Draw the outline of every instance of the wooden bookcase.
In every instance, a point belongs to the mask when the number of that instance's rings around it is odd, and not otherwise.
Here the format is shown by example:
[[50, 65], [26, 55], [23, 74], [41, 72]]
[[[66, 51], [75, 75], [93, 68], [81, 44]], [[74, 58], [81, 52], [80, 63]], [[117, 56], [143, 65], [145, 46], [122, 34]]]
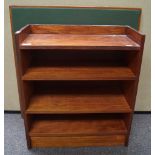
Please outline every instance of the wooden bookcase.
[[128, 145], [128, 141], [129, 137], [137, 90], [143, 51], [145, 36], [128, 26], [118, 26], [62, 25], [28, 25], [16, 32], [15, 36], [16, 48], [15, 54], [19, 93], [21, 101], [21, 107], [23, 114], [28, 148], [35, 147], [68, 147], [91, 146], [101, 146]]

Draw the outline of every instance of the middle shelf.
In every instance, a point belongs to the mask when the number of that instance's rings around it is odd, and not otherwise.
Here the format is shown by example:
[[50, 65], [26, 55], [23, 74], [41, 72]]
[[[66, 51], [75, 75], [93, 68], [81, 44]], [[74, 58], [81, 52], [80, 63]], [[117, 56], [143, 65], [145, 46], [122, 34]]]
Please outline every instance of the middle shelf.
[[77, 82], [71, 81], [67, 82], [63, 81], [59, 82], [60, 81], [52, 81], [54, 82], [46, 81], [34, 81], [32, 82], [25, 82], [26, 84], [30, 83], [28, 87], [28, 85], [26, 85], [26, 90], [33, 93], [29, 96], [26, 113], [29, 114], [61, 114], [88, 113], [125, 113], [123, 112], [128, 113], [132, 112], [132, 111], [121, 88], [122, 85], [117, 81], [101, 81], [103, 82], [95, 81], [88, 81], [84, 82], [76, 81]]
[[39, 80], [82, 80], [135, 80], [137, 77], [134, 70], [132, 66], [135, 62], [135, 58], [137, 54], [137, 51], [127, 51], [129, 52], [121, 51], [91, 51], [93, 50], [88, 51], [70, 50], [66, 51], [58, 50], [22, 50], [21, 53], [22, 64], [23, 68], [22, 75], [22, 80], [26, 81]]
[[26, 112], [27, 113], [74, 113], [100, 113], [119, 112], [117, 113], [124, 112], [131, 112], [131, 110], [123, 94], [112, 94], [106, 95], [108, 94], [98, 95], [59, 95], [43, 94], [35, 95], [31, 98], [29, 107], [28, 108]]
[[32, 67], [28, 69], [22, 78], [24, 80], [134, 80], [136, 77], [129, 67], [125, 67]]

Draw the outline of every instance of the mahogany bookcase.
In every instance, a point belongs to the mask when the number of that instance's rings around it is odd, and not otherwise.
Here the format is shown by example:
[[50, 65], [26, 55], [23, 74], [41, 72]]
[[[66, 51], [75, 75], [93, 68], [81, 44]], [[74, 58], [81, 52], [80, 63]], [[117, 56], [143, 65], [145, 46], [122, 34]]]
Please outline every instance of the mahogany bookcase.
[[27, 25], [15, 33], [16, 50], [15, 55], [17, 62], [16, 66], [17, 72], [18, 83], [23, 113], [28, 148], [35, 147], [68, 147], [91, 146], [101, 146], [128, 145], [128, 142], [135, 103], [140, 71], [143, 51], [145, 36], [128, 26], [79, 25], [43, 25], [36, 24], [32, 25]]

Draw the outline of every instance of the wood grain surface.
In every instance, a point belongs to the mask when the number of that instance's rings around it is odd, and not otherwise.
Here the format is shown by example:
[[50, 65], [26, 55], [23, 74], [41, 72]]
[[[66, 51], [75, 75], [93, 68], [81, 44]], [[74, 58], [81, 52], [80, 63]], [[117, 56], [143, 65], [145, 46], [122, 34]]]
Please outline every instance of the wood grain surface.
[[137, 91], [144, 44], [145, 36], [133, 29], [127, 26], [99, 26], [95, 25], [91, 26], [63, 25], [29, 25], [16, 32], [16, 52], [15, 52], [17, 64], [19, 91], [26, 132], [27, 144], [28, 148], [35, 147], [64, 147], [68, 146], [72, 147], [81, 146], [101, 146], [128, 145], [132, 119]]
[[91, 49], [89, 48], [96, 49], [108, 49], [126, 50], [138, 50], [140, 47], [137, 43], [132, 40], [125, 35], [85, 35], [81, 34], [77, 35], [69, 34], [29, 34], [27, 38], [20, 44], [20, 48], [23, 49]]
[[37, 113], [35, 114], [44, 113], [71, 113], [108, 113], [112, 112], [116, 113], [127, 112], [131, 112], [131, 110], [123, 94], [112, 94], [92, 95], [88, 95], [90, 94], [84, 95], [69, 95], [63, 94], [65, 95], [57, 95], [47, 94], [39, 95], [41, 94], [37, 95], [34, 95], [30, 100], [29, 106], [27, 110], [26, 109], [26, 113], [30, 113], [32, 114]]
[[117, 134], [126, 134], [127, 132], [124, 122], [120, 119], [100, 119], [102, 118], [94, 120], [96, 119], [91, 118], [91, 120], [86, 120], [82, 119], [76, 120], [78, 119], [72, 120], [73, 119], [61, 120], [52, 120], [46, 119], [44, 120], [42, 119], [34, 121], [32, 125], [30, 130], [29, 135], [34, 137], [35, 136], [43, 137], [58, 136], [66, 136], [64, 137], [71, 136], [99, 136]]
[[130, 68], [126, 67], [31, 67], [33, 68], [29, 68], [23, 76], [22, 79], [25, 80], [133, 80], [135, 79], [135, 75], [133, 73]]
[[126, 136], [124, 135], [111, 135], [109, 136], [91, 136], [67, 137], [31, 137], [31, 143], [32, 147], [66, 147], [70, 146], [75, 147], [92, 146], [115, 146], [124, 145], [125, 143]]

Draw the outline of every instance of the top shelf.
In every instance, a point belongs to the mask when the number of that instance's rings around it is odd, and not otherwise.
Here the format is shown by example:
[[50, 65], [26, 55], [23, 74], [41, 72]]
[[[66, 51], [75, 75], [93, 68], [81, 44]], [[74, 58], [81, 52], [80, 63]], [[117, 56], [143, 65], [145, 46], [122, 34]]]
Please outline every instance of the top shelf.
[[19, 38], [19, 48], [22, 49], [92, 49], [113, 50], [140, 50], [140, 42], [143, 36], [141, 34], [129, 27], [121, 26], [92, 26], [88, 25], [83, 26], [67, 25], [29, 25], [18, 31], [16, 32], [16, 36], [20, 37]]
[[25, 40], [20, 44], [20, 48], [23, 49], [42, 49], [40, 48], [47, 49], [114, 49], [125, 50], [131, 48], [129, 49], [137, 50], [141, 47], [140, 46], [125, 35], [82, 35], [62, 34], [29, 34]]

